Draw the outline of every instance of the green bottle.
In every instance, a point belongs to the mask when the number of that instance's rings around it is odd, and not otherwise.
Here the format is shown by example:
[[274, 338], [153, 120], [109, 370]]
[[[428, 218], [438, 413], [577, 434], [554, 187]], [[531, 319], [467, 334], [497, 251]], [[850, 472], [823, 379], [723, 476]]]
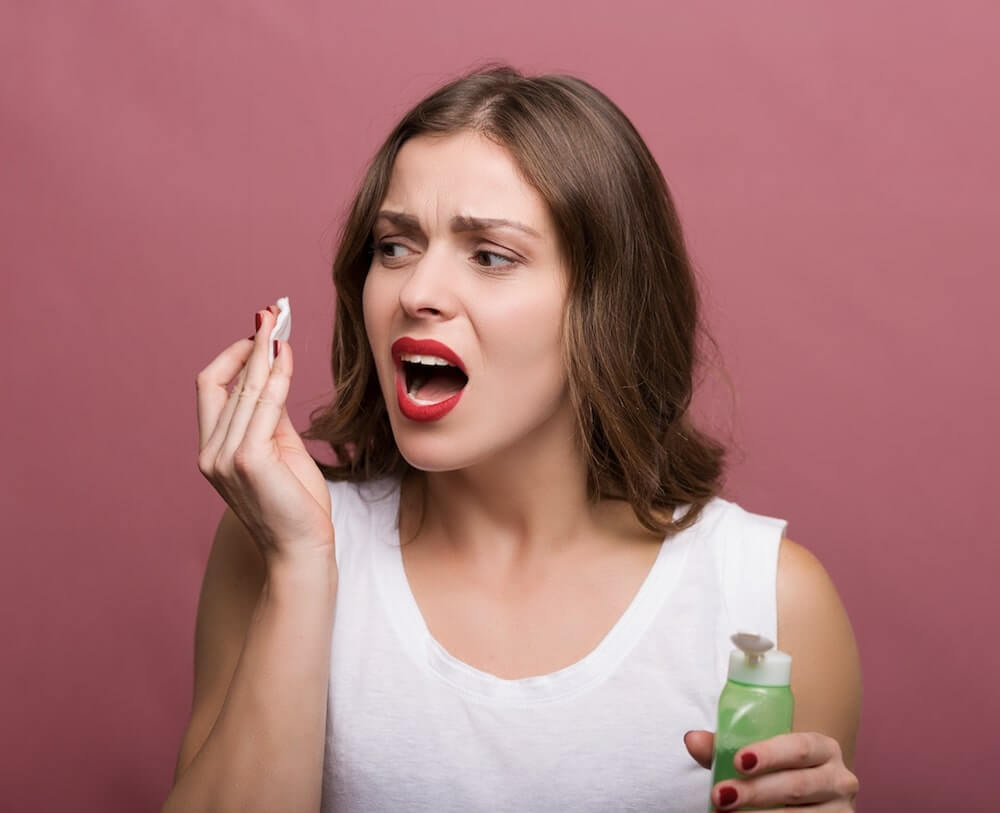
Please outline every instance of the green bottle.
[[[791, 731], [794, 707], [794, 702], [790, 687], [791, 656], [777, 650], [771, 651], [774, 644], [762, 636], [745, 633], [739, 633], [730, 637], [737, 649], [731, 651], [727, 682], [720, 696], [712, 768], [712, 786], [721, 781], [742, 777], [733, 764], [737, 750], [749, 744]], [[710, 802], [709, 811], [715, 809]]]

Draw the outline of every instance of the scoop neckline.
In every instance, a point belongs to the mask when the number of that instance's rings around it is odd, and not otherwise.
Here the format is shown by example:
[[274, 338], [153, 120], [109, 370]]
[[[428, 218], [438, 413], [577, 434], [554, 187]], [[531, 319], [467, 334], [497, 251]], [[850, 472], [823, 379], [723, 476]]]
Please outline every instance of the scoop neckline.
[[[498, 705], [533, 705], [562, 700], [584, 692], [608, 678], [639, 642], [678, 581], [691, 545], [702, 525], [700, 521], [661, 542], [654, 562], [625, 610], [606, 634], [590, 652], [572, 664], [547, 674], [511, 679], [503, 678], [472, 666], [448, 652], [432, 635], [410, 585], [403, 560], [398, 523], [400, 491], [398, 483], [389, 495], [383, 516], [388, 520], [375, 533], [381, 543], [374, 546], [377, 558], [376, 581], [386, 611], [403, 647], [417, 667], [471, 700]], [[678, 506], [673, 513], [676, 520], [688, 506]]]

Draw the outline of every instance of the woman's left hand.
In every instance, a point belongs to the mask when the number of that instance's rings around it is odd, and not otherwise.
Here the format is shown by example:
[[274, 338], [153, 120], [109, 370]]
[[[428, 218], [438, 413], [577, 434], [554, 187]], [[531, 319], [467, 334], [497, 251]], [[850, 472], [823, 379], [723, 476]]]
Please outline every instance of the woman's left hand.
[[[781, 808], [786, 805], [811, 807], [825, 813], [854, 811], [859, 786], [858, 779], [845, 765], [839, 743], [829, 736], [812, 732], [783, 734], [751, 744], [736, 752], [735, 767], [746, 778], [719, 782], [711, 791], [711, 801], [721, 812], [749, 807], [761, 809]], [[708, 731], [693, 731], [684, 736], [685, 745], [692, 757], [704, 767], [711, 767], [714, 736]]]

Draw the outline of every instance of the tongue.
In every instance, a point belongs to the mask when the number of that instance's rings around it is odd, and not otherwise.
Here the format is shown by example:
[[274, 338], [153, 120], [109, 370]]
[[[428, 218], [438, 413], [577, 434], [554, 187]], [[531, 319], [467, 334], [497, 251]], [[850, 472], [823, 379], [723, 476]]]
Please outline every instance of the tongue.
[[424, 401], [439, 401], [461, 390], [466, 382], [464, 376], [457, 370], [453, 372], [441, 372], [433, 374], [429, 379], [418, 387], [413, 394], [418, 399]]

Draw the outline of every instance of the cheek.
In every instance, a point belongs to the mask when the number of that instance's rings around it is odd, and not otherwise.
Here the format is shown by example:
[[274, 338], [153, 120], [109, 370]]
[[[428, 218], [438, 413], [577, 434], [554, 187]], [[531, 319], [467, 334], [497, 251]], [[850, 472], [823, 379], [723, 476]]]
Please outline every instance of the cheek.
[[364, 285], [362, 299], [362, 309], [363, 323], [370, 350], [374, 359], [376, 372], [383, 386], [387, 385], [389, 371], [386, 364], [387, 347], [391, 317], [386, 306], [386, 293], [376, 276], [369, 275]]
[[387, 327], [385, 318], [388, 301], [386, 287], [377, 274], [369, 273], [364, 284], [362, 295], [363, 319], [365, 328], [371, 342], [376, 342]]
[[562, 371], [562, 323], [564, 306], [562, 297], [554, 297], [526, 302], [522, 299], [508, 307], [498, 308], [490, 314], [488, 334], [491, 338], [489, 354], [493, 360], [522, 375], [534, 374], [559, 377]]

